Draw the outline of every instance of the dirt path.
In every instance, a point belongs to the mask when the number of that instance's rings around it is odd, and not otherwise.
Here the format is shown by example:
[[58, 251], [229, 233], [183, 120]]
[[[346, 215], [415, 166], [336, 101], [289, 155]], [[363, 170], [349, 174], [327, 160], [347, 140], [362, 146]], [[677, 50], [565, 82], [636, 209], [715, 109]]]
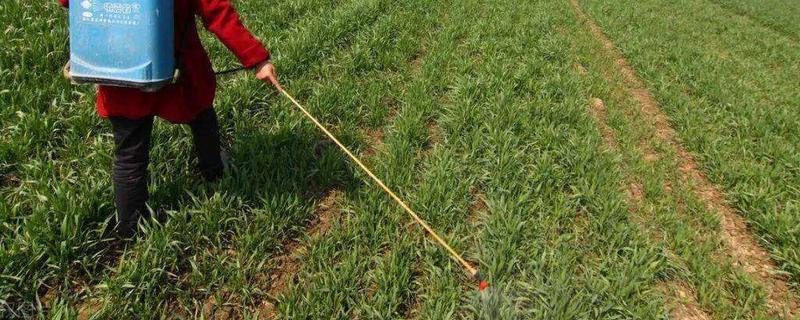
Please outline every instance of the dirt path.
[[[624, 78], [627, 92], [640, 104], [640, 112], [654, 124], [656, 138], [670, 146], [678, 157], [681, 178], [692, 185], [694, 193], [704, 204], [708, 210], [717, 213], [721, 226], [721, 235], [727, 254], [731, 256], [736, 266], [740, 267], [766, 288], [768, 309], [775, 315], [790, 317], [797, 315], [798, 300], [789, 289], [786, 277], [779, 274], [777, 269], [768, 252], [758, 244], [757, 240], [751, 235], [745, 221], [728, 203], [720, 188], [709, 181], [699, 168], [693, 157], [678, 141], [677, 134], [671, 125], [667, 116], [661, 109], [651, 93], [642, 80], [593, 19], [586, 15], [575, 0], [569, 1], [579, 19], [585, 22], [596, 39], [602, 44]], [[693, 319], [691, 316], [684, 319]]]

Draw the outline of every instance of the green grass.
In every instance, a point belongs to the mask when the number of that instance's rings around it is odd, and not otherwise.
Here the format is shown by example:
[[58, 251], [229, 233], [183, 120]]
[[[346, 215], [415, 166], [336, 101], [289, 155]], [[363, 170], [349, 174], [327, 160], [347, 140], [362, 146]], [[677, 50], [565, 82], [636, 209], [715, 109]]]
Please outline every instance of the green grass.
[[[800, 52], [797, 41], [764, 29], [754, 21], [742, 18], [706, 1], [685, 0], [667, 4], [648, 0], [634, 5], [627, 1], [587, 3], [587, 7], [645, 80], [668, 115], [686, 147], [696, 156], [711, 180], [722, 186], [738, 212], [747, 219], [783, 269], [790, 274], [795, 286], [800, 278], [800, 201], [800, 170], [798, 119], [795, 112], [800, 100], [796, 85], [800, 79]], [[786, 9], [789, 13], [793, 4], [786, 2]]]
[[719, 5], [732, 11], [737, 14], [761, 24], [768, 28], [773, 30], [797, 41], [800, 37], [800, 23], [797, 22], [800, 17], [800, 3], [793, 1], [767, 0], [761, 0], [757, 1], [751, 0], [715, 0]]
[[[476, 262], [493, 285], [490, 296], [479, 296], [471, 279], [402, 212], [282, 97], [246, 73], [221, 79], [216, 107], [235, 166], [220, 183], [204, 184], [194, 174], [188, 128], [157, 122], [151, 168], [151, 206], [169, 210], [164, 223], [143, 222], [143, 237], [120, 254], [109, 253], [100, 234], [113, 213], [110, 178], [112, 141], [108, 124], [94, 114], [92, 87], [72, 86], [60, 78], [66, 33], [65, 14], [55, 3], [0, 2], [0, 19], [7, 27], [0, 37], [0, 238], [0, 317], [76, 318], [80, 309], [96, 311], [96, 318], [210, 318], [208, 307], [235, 309], [236, 318], [265, 317], [264, 302], [275, 303], [275, 311], [284, 318], [662, 319], [669, 317], [669, 296], [663, 292], [664, 283], [682, 282], [695, 289], [699, 305], [715, 318], [769, 318], [763, 288], [719, 253], [719, 223], [677, 175], [677, 163], [667, 147], [654, 141], [649, 146], [665, 154], [661, 161], [645, 162], [639, 141], [651, 141], [653, 130], [637, 111], [612, 63], [564, 1], [424, 1], [351, 0], [235, 1], [247, 25], [270, 47], [285, 85], [446, 238], [470, 260]], [[797, 83], [797, 42], [716, 4], [686, 0], [678, 4], [632, 3], [616, 0], [617, 5], [593, 3], [586, 6], [640, 72], [667, 111], [687, 148], [695, 152], [709, 178], [722, 185], [787, 271], [797, 276], [797, 152], [796, 120], [790, 116], [799, 99], [791, 84]], [[304, 246], [296, 279], [274, 297], [267, 294], [271, 274], [282, 272], [274, 259], [292, 239]], [[306, 233], [322, 195], [333, 190], [340, 192], [339, 214], [326, 234]], [[586, 107], [593, 96], [607, 101], [609, 125], [617, 135], [619, 150], [609, 150]], [[236, 65], [233, 56], [208, 33], [203, 39], [219, 69]], [[634, 181], [644, 184], [643, 204], [627, 203], [626, 186]], [[374, 147], [370, 132], [383, 131], [383, 143]], [[685, 30], [655, 32], [677, 21]], [[576, 62], [590, 70], [586, 77], [574, 69]], [[774, 10], [774, 21], [790, 21]]]
[[603, 53], [605, 49], [598, 40], [586, 32], [586, 25], [573, 26], [570, 32], [574, 49], [578, 54], [576, 63], [588, 71], [584, 80], [587, 98], [601, 98], [606, 106], [608, 127], [615, 133], [620, 157], [617, 164], [623, 169], [625, 189], [635, 184], [640, 186], [642, 194], [638, 204], [633, 205], [632, 217], [651, 240], [664, 246], [668, 261], [668, 273], [660, 285], [666, 287], [677, 284], [694, 290], [699, 305], [711, 316], [719, 319], [761, 317], [767, 317], [764, 291], [757, 282], [749, 278], [743, 270], [733, 267], [733, 263], [720, 251], [721, 243], [717, 213], [708, 210], [692, 189], [692, 182], [683, 180], [675, 149], [656, 136], [656, 129], [647, 116], [641, 113], [639, 102], [628, 94], [623, 76], [610, 56]]

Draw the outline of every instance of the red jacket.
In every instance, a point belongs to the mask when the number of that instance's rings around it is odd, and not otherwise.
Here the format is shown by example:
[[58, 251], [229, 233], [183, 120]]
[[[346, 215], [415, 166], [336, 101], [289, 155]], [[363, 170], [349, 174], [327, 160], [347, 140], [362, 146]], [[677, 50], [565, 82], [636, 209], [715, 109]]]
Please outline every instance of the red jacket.
[[[206, 28], [217, 36], [237, 57], [246, 68], [251, 68], [269, 58], [269, 52], [244, 26], [229, 0], [175, 0], [175, 18], [176, 46], [182, 67], [181, 81], [166, 86], [157, 92], [147, 93], [137, 89], [103, 86], [99, 86], [96, 105], [98, 114], [103, 117], [117, 116], [134, 119], [150, 115], [156, 115], [174, 123], [186, 123], [191, 121], [202, 111], [212, 106], [216, 89], [216, 79], [208, 56], [200, 41], [195, 23], [186, 23], [197, 15], [201, 18]], [[68, 6], [69, 0], [58, 0], [63, 6]]]

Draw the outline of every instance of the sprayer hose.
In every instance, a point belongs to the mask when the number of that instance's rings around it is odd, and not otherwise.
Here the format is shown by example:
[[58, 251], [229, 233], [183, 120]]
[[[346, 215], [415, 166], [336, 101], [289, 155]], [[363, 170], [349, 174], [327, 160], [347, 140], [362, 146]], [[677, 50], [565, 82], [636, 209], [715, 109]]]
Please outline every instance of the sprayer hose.
[[295, 99], [287, 92], [278, 86], [278, 90], [286, 97], [308, 118], [322, 131], [344, 152], [376, 183], [421, 226], [431, 235], [433, 239], [447, 251], [451, 257], [462, 265], [471, 276], [478, 278], [478, 270], [468, 262], [454, 249], [426, 222], [398, 196], [357, 157], [343, 144], [323, 125]]

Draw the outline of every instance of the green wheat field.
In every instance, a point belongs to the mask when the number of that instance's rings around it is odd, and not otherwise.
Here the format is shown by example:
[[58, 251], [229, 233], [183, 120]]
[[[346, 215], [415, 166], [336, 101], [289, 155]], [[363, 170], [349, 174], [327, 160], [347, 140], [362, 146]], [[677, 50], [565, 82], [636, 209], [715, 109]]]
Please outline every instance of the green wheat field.
[[[54, 1], [2, 0], [0, 4], [0, 319], [791, 319], [800, 317], [800, 1], [778, 0], [233, 0], [246, 26], [270, 48], [283, 84], [488, 279], [492, 286], [482, 293], [468, 274], [285, 98], [247, 72], [220, 78], [216, 103], [226, 147], [235, 162], [220, 183], [205, 183], [196, 173], [189, 128], [156, 121], [151, 162], [149, 207], [166, 210], [166, 219], [141, 221], [139, 239], [120, 249], [102, 236], [114, 213], [110, 174], [113, 146], [110, 124], [94, 113], [94, 87], [72, 85], [60, 75], [67, 58], [67, 12]], [[202, 35], [217, 70], [237, 66], [235, 58], [209, 32]]]

